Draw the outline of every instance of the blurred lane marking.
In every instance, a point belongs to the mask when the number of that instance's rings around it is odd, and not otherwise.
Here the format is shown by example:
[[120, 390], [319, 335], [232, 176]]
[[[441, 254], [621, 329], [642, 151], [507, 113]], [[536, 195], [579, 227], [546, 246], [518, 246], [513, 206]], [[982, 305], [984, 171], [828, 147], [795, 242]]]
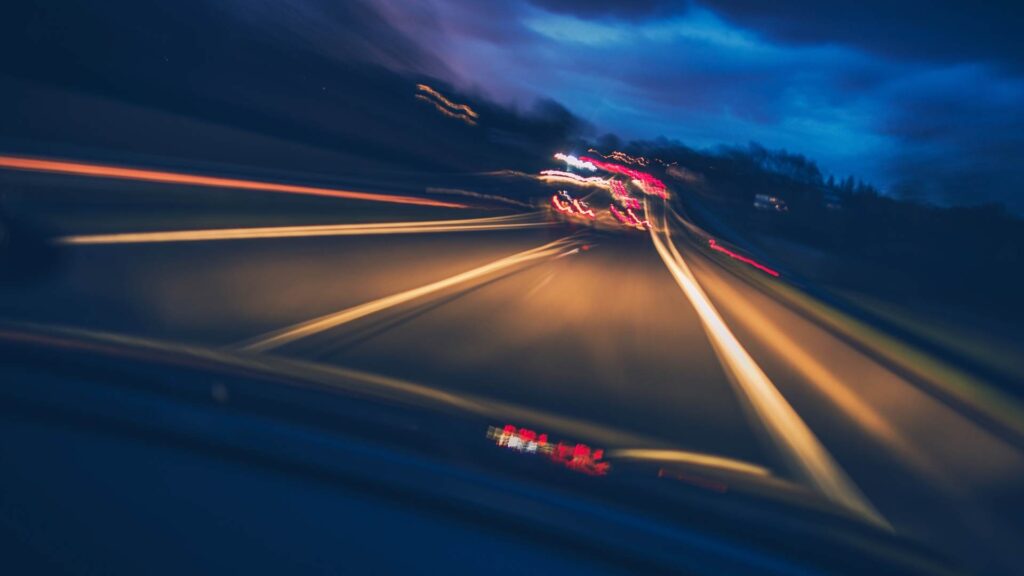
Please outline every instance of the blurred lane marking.
[[746, 299], [726, 282], [716, 279], [713, 291], [725, 308], [731, 308], [740, 321], [745, 323], [747, 328], [760, 336], [762, 341], [770, 347], [807, 381], [816, 387], [835, 405], [880, 442], [899, 454], [901, 459], [919, 473], [929, 475], [929, 482], [938, 483], [945, 482], [941, 474], [930, 461], [912, 447], [903, 434], [889, 424], [879, 412], [855, 394], [828, 365], [806, 350], [785, 332], [778, 330], [776, 326], [761, 309]]
[[563, 256], [568, 253], [565, 249], [570, 247], [575, 241], [568, 236], [545, 245], [510, 256], [430, 284], [392, 295], [267, 333], [250, 340], [238, 344], [233, 348], [247, 352], [265, 352], [306, 337], [328, 330], [369, 315], [413, 300], [450, 287], [486, 276], [502, 270], [528, 262], [545, 258]]
[[303, 237], [440, 233], [506, 230], [551, 226], [551, 222], [529, 222], [530, 215], [517, 215], [472, 219], [407, 222], [265, 227], [209, 229], [142, 232], [67, 236], [55, 239], [57, 244], [86, 245], [151, 243]]
[[867, 500], [738, 340], [714, 307], [672, 242], [668, 220], [663, 211], [660, 229], [651, 228], [651, 237], [656, 249], [675, 280], [695, 309], [724, 368], [741, 390], [771, 438], [780, 451], [821, 493], [834, 502], [881, 526], [891, 526]]
[[651, 460], [661, 462], [675, 462], [758, 476], [772, 476], [768, 468], [740, 460], [707, 454], [678, 450], [646, 449], [612, 449], [607, 451], [607, 457], [613, 459]]
[[106, 165], [66, 161], [45, 160], [10, 156], [0, 156], [0, 168], [82, 176], [196, 186], [239, 189], [266, 192], [295, 194], [391, 203], [450, 208], [468, 208], [467, 205], [415, 197], [337, 189], [228, 178], [195, 175], [175, 172], [128, 168]]

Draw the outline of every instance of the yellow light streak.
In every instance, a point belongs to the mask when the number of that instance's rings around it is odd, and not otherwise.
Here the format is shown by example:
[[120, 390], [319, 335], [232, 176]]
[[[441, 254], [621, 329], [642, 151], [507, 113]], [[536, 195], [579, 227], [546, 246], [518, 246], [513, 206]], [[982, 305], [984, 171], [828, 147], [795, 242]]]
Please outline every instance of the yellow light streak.
[[475, 126], [477, 121], [465, 114], [454, 112], [443, 106], [439, 103], [423, 95], [418, 94], [414, 97], [428, 103], [434, 106], [436, 110], [449, 117], [463, 121], [470, 125]]
[[564, 255], [565, 249], [576, 243], [569, 236], [539, 247], [516, 254], [430, 284], [378, 299], [340, 311], [306, 321], [264, 334], [235, 346], [238, 350], [248, 352], [266, 352], [297, 340], [328, 330], [369, 315], [463, 283], [475, 280], [500, 271], [532, 261]]
[[478, 118], [478, 113], [466, 104], [458, 104], [450, 100], [434, 89], [424, 84], [417, 84], [417, 89], [433, 97], [446, 106], [454, 110], [460, 110], [470, 117], [474, 119]]
[[[656, 249], [675, 280], [695, 309], [719, 359], [727, 373], [747, 400], [774, 443], [791, 464], [821, 493], [834, 502], [881, 526], [890, 526], [848, 477], [731, 331], [713, 305], [672, 242], [669, 225], [663, 210], [660, 228], [651, 227], [650, 234]], [[644, 201], [649, 213], [649, 201]]]
[[485, 218], [434, 221], [295, 226], [233, 228], [140, 232], [67, 236], [56, 239], [56, 243], [70, 245], [94, 245], [206, 241], [309, 237], [381, 235], [440, 233], [508, 230], [552, 226], [550, 222], [527, 221], [526, 217], [517, 215]]

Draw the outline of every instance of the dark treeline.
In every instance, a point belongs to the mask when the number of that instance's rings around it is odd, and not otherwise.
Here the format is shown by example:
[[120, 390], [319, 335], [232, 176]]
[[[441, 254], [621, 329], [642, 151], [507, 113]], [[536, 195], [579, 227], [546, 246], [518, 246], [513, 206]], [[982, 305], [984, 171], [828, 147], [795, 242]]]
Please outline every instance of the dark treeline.
[[[871, 295], [1014, 321], [1024, 320], [1024, 268], [1024, 222], [1001, 206], [942, 207], [889, 196], [853, 177], [824, 176], [814, 162], [801, 155], [769, 150], [757, 144], [706, 151], [696, 150], [671, 141], [631, 143], [626, 150], [684, 168], [689, 178], [672, 183], [688, 193], [683, 197], [701, 203], [734, 229], [784, 240], [820, 254], [812, 267], [780, 252], [763, 254], [784, 264], [792, 263], [796, 271], [836, 285]], [[757, 210], [752, 203], [756, 194], [774, 195], [786, 203], [787, 211]], [[617, 144], [605, 137], [603, 144]]]

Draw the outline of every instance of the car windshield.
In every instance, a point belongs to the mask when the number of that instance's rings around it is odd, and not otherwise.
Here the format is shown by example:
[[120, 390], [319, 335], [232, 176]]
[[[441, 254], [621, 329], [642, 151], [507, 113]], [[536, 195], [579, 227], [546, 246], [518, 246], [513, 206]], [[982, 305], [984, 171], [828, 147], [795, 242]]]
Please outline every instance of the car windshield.
[[270, 373], [290, 382], [345, 382], [344, 393], [412, 404], [472, 422], [466, 445], [450, 446], [455, 461], [474, 467], [489, 458], [599, 487], [625, 476], [712, 500], [746, 493], [740, 511], [762, 500], [821, 510], [939, 556], [946, 565], [978, 574], [1015, 574], [1024, 568], [1024, 304], [1024, 231], [1019, 107], [1024, 98], [1019, 52], [1009, 14], [939, 7], [912, 18], [913, 7], [839, 9], [789, 1], [758, 7], [716, 2], [587, 3], [514, 0], [480, 3], [458, 0], [116, 1], [20, 3], [0, 26], [0, 99], [0, 344], [12, 359], [26, 342], [47, 342], [56, 358], [72, 349], [115, 347], [110, 367], [135, 354], [177, 354]]

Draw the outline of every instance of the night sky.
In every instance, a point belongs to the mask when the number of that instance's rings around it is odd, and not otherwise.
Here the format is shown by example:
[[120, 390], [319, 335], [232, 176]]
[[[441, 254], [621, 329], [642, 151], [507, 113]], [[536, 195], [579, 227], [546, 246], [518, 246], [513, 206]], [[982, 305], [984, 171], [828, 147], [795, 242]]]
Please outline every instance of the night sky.
[[[290, 99], [319, 94], [322, 100], [302, 108], [322, 125], [343, 123], [356, 106], [330, 108], [328, 88], [358, 90], [350, 73], [352, 62], [386, 68], [411, 82], [438, 80], [438, 85], [474, 102], [483, 98], [518, 110], [518, 117], [566, 109], [591, 127], [589, 138], [612, 132], [627, 140], [666, 137], [691, 147], [746, 146], [751, 142], [803, 155], [817, 163], [825, 177], [853, 175], [891, 195], [943, 205], [1003, 204], [1024, 215], [1024, 2], [957, 2], [914, 0], [771, 0], [706, 0], [700, 4], [679, 0], [180, 0], [176, 2], [133, 0], [39, 2], [16, 5], [13, 17], [0, 20], [0, 59], [18, 75], [129, 98], [144, 104], [215, 114], [198, 103], [220, 98], [231, 103], [228, 116], [242, 103], [288, 93]], [[283, 62], [290, 57], [334, 63], [309, 70]], [[265, 41], [273, 50], [264, 64], [249, 47]]]
[[[373, 0], [370, 6], [420, 54], [375, 54], [391, 66], [409, 65], [448, 80], [463, 89], [527, 110], [536, 98], [553, 98], [596, 127], [629, 138], [669, 137], [691, 146], [744, 145], [751, 141], [805, 155], [817, 161], [825, 174], [856, 175], [892, 194], [944, 204], [1004, 203], [1024, 213], [1024, 164], [1024, 34], [1020, 33], [1024, 4], [874, 0], [823, 2], [804, 0], [683, 2], [679, 1], [535, 0]], [[317, 0], [292, 0], [290, 9], [300, 27], [317, 18]]]

